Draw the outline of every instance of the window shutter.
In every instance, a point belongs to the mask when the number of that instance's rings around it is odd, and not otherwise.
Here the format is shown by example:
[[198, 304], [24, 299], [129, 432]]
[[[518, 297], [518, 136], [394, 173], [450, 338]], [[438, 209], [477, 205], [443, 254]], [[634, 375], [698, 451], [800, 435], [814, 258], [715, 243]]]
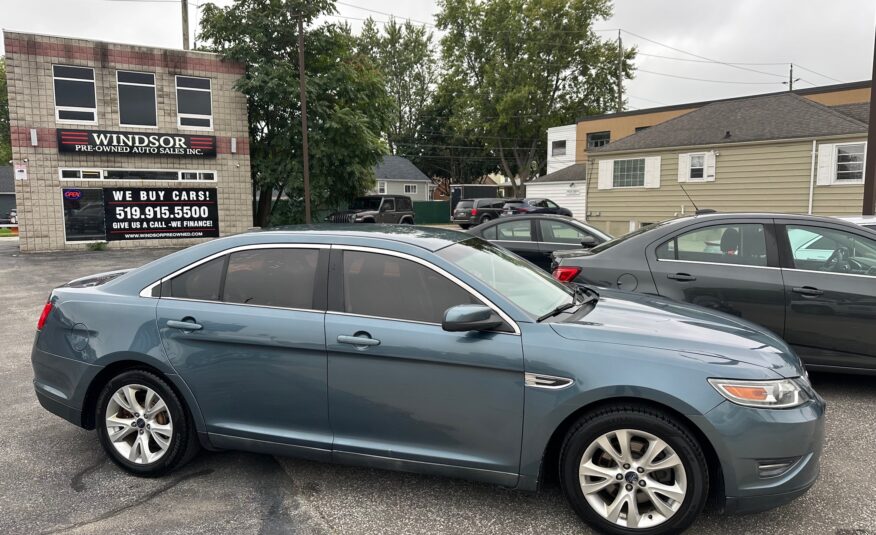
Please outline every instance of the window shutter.
[[688, 153], [678, 154], [678, 182], [688, 182], [690, 173], [689, 169], [690, 165], [690, 154]]
[[817, 159], [817, 166], [816, 185], [829, 185], [834, 181], [835, 167], [834, 162], [835, 148], [835, 144], [821, 144], [818, 146]]
[[716, 155], [715, 151], [710, 151], [705, 154], [705, 158], [704, 181], [715, 181], [716, 175]]
[[598, 165], [598, 183], [597, 185], [598, 189], [612, 189], [613, 185], [613, 166], [614, 160], [599, 160]]
[[645, 157], [645, 165], [644, 188], [660, 188], [661, 156], [656, 156], [654, 157]]

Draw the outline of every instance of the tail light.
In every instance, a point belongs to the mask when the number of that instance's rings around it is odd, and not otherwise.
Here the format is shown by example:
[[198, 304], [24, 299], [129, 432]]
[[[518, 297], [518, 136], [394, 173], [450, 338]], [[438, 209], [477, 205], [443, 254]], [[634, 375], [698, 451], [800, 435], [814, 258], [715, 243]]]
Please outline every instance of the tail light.
[[582, 270], [580, 267], [574, 266], [558, 266], [553, 270], [552, 274], [553, 278], [561, 282], [569, 282], [575, 279]]
[[50, 301], [45, 304], [38, 321], [37, 328], [38, 331], [41, 331], [43, 328], [49, 315], [53, 308], [53, 303]]
[[471, 211], [471, 216], [476, 216], [478, 212], [476, 208], [473, 208]]

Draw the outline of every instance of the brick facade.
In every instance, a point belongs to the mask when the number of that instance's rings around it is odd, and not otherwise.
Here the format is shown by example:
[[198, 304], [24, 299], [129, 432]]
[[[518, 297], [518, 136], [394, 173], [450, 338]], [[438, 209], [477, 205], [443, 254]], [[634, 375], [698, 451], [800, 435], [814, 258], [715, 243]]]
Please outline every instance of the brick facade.
[[[227, 235], [243, 231], [252, 225], [252, 202], [246, 97], [232, 87], [244, 71], [242, 65], [224, 61], [214, 54], [152, 48], [10, 32], [4, 32], [13, 158], [16, 164], [27, 160], [28, 180], [16, 182], [21, 251], [25, 252], [85, 248], [87, 243], [66, 243], [61, 187], [94, 188], [123, 187], [139, 188], [217, 188], [220, 234]], [[158, 126], [148, 133], [206, 135], [216, 136], [217, 158], [207, 158], [106, 154], [58, 153], [56, 128], [143, 132], [145, 127], [119, 127], [116, 69], [155, 73]], [[74, 124], [55, 121], [52, 65], [69, 65], [95, 68], [96, 124]], [[209, 78], [212, 86], [213, 130], [179, 129], [177, 125], [175, 74]], [[63, 180], [59, 179], [59, 168], [73, 168], [216, 171], [216, 182], [161, 181]], [[182, 239], [111, 241], [109, 247], [182, 246], [206, 240], [188, 238]], [[37, 131], [37, 146], [31, 145], [31, 128]], [[232, 138], [236, 138], [237, 153], [231, 153]]]

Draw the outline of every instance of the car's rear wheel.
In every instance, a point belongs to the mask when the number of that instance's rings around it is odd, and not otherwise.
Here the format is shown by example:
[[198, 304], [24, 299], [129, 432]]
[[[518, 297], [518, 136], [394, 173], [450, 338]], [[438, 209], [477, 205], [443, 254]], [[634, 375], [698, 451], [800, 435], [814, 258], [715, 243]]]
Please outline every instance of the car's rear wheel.
[[129, 370], [109, 380], [102, 390], [98, 399], [96, 419], [101, 445], [114, 462], [124, 469], [136, 475], [150, 477], [160, 476], [182, 465], [195, 455], [198, 449], [197, 437], [189, 415], [177, 395], [164, 380], [152, 373], [141, 370]]
[[561, 483], [566, 496], [575, 511], [584, 521], [603, 532], [614, 534], [641, 533], [651, 535], [681, 532], [691, 525], [705, 504], [708, 492], [708, 471], [704, 454], [696, 440], [684, 425], [668, 414], [649, 408], [629, 405], [609, 407], [583, 417], [569, 431], [561, 451]]
[[490, 221], [492, 219], [489, 215], [485, 215], [480, 219], [480, 223], [478, 224], [483, 224]]

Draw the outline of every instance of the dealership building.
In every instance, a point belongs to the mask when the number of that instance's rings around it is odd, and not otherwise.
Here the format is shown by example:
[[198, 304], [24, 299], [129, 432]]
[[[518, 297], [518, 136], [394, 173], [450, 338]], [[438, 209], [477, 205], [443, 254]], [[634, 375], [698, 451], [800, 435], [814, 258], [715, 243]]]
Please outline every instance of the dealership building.
[[233, 88], [245, 68], [211, 53], [152, 48], [6, 31], [4, 35], [15, 184], [21, 250], [27, 252], [86, 248], [92, 242], [107, 242], [109, 247], [181, 246], [243, 231], [252, 225], [252, 202], [246, 97]]

